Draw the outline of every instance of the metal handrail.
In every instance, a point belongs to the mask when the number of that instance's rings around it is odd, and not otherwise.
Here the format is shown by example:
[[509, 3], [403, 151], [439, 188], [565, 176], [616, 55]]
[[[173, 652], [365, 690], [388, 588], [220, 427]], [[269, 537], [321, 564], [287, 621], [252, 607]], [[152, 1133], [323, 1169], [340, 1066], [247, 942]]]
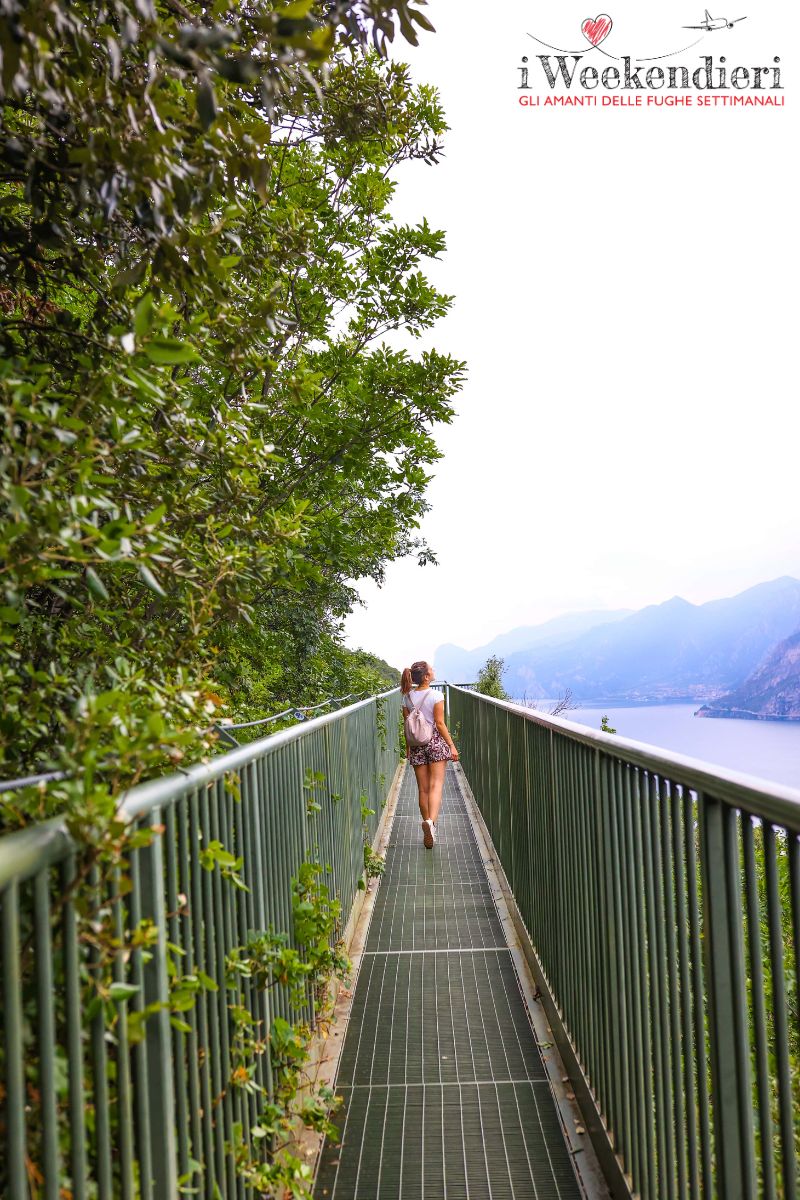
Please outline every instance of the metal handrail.
[[[271, 930], [293, 939], [293, 881], [309, 859], [323, 867], [320, 882], [341, 905], [343, 927], [364, 878], [365, 848], [376, 833], [400, 757], [392, 723], [400, 721], [398, 688], [242, 746], [170, 776], [138, 785], [121, 797], [118, 814], [140, 838], [115, 868], [79, 844], [66, 820], [59, 818], [0, 837], [0, 910], [2, 937], [0, 1084], [6, 1145], [0, 1160], [0, 1193], [12, 1200], [27, 1200], [31, 1171], [42, 1181], [42, 1194], [55, 1195], [66, 1177], [72, 1194], [179, 1200], [179, 1180], [193, 1177], [201, 1163], [203, 1195], [240, 1195], [231, 1147], [243, 1135], [255, 1159], [269, 1147], [250, 1131], [260, 1117], [255, 1088], [275, 1099], [268, 1039], [276, 1017], [313, 1026], [318, 998], [310, 988], [299, 1011], [284, 987], [256, 988], [247, 976], [229, 972], [230, 955], [251, 938]], [[243, 1011], [252, 1013], [254, 1036], [262, 1048], [244, 1073], [237, 1073], [236, 1043]], [[171, 978], [194, 989], [191, 1008], [182, 1001], [171, 1025]], [[141, 1041], [128, 1036], [133, 1018], [140, 1021]], [[66, 1093], [55, 1074], [67, 1070]]]
[[451, 725], [465, 770], [514, 898], [545, 1010], [613, 1195], [655, 1200], [688, 1200], [698, 1196], [728, 1200], [785, 1200], [800, 1194], [800, 1021], [800, 792], [459, 688], [447, 689]]
[[[269, 724], [289, 716], [295, 716], [299, 722], [307, 719], [305, 714], [336, 704], [343, 704], [349, 700], [355, 700], [361, 697], [378, 698], [391, 694], [396, 688], [381, 693], [371, 694], [364, 690], [341, 697], [329, 699], [312, 706], [294, 706], [272, 716], [242, 723], [230, 723], [222, 719], [213, 725], [205, 732], [216, 732], [235, 746], [239, 745], [235, 738], [229, 737], [229, 731], [251, 728]], [[0, 781], [0, 794], [46, 783], [66, 780], [74, 777], [71, 773], [60, 770], [53, 770], [14, 779]]]
[[[760, 816], [800, 832], [800, 789], [711, 763], [614, 734], [608, 734], [568, 720], [539, 713], [525, 706], [477, 693], [468, 692], [486, 702], [519, 714], [526, 720], [569, 736], [570, 740], [588, 746], [599, 747], [608, 752], [615, 752], [629, 763], [697, 791], [711, 791], [730, 807], [750, 809], [758, 807]], [[448, 685], [454, 690], [467, 691], [462, 685]]]
[[310, 721], [278, 732], [231, 750], [207, 762], [188, 767], [178, 775], [158, 778], [138, 785], [121, 796], [120, 811], [129, 821], [145, 815], [165, 803], [173, 803], [198, 787], [212, 783], [233, 772], [238, 772], [264, 755], [265, 751], [274, 752], [314, 733], [339, 720], [345, 712], [352, 714], [371, 705], [376, 699], [381, 700], [398, 693], [400, 689], [393, 689], [349, 706], [346, 710], [325, 714]]
[[67, 772], [55, 770], [31, 775], [15, 779], [0, 781], [0, 794], [11, 791], [51, 782], [60, 781], [69, 777]]
[[242, 723], [230, 723], [226, 721], [217, 722], [216, 728], [223, 730], [235, 730], [251, 728], [271, 723], [289, 716], [295, 716], [298, 720], [306, 718], [297, 715], [316, 711], [334, 704], [343, 704], [347, 701], [370, 695], [365, 689], [361, 691], [337, 698], [331, 698], [312, 706], [293, 706], [279, 713], [272, 716]]
[[[175, 803], [194, 790], [217, 781], [260, 759], [267, 752], [273, 752], [315, 732], [341, 717], [345, 711], [353, 713], [377, 700], [382, 700], [397, 693], [399, 689], [392, 689], [334, 713], [325, 714], [308, 722], [278, 732], [231, 750], [206, 762], [196, 764], [171, 775], [163, 776], [137, 785], [120, 796], [118, 812], [122, 820], [133, 821], [164, 805]], [[76, 848], [63, 818], [57, 817], [0, 837], [0, 890], [14, 880], [19, 882], [31, 876], [43, 865], [54, 862]], [[37, 857], [37, 850], [41, 850], [43, 858]]]

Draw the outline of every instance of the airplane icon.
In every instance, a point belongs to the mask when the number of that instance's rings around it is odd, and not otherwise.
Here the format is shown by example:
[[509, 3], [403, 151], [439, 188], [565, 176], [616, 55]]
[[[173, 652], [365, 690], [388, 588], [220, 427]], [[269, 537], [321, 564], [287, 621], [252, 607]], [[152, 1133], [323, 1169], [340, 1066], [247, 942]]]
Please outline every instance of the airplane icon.
[[701, 30], [708, 32], [724, 28], [731, 29], [738, 23], [747, 18], [739, 18], [734, 21], [730, 21], [726, 18], [712, 18], [708, 10], [706, 9], [703, 23], [698, 25], [686, 26], [682, 28]]

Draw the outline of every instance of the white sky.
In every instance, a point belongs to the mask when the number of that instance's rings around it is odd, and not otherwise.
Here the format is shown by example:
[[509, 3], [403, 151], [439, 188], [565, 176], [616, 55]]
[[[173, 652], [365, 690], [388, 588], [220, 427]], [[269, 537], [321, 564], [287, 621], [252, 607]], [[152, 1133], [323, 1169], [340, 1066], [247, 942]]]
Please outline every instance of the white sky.
[[[544, 98], [547, 90], [529, 33], [568, 50], [582, 45], [581, 20], [596, 13], [585, 4], [433, 0], [426, 11], [439, 31], [407, 54], [417, 79], [439, 87], [451, 129], [441, 165], [410, 164], [401, 177], [393, 210], [399, 220], [428, 222], [447, 231], [448, 254], [425, 272], [457, 302], [424, 343], [468, 361], [469, 381], [456, 400], [457, 419], [437, 432], [445, 456], [427, 493], [433, 507], [421, 530], [438, 554], [440, 566], [420, 568], [410, 560], [390, 566], [384, 588], [361, 584], [364, 605], [347, 620], [347, 640], [400, 665], [433, 655], [443, 641], [474, 647], [515, 626], [586, 608], [644, 606], [679, 594], [698, 604], [783, 574], [800, 575], [798, 535], [798, 193], [796, 170], [800, 93], [795, 76], [800, 10], [786, 0], [765, 0], [712, 14], [749, 18], [730, 31], [718, 31], [675, 61], [696, 67], [702, 54], [727, 55], [729, 67], [765, 65], [782, 56], [784, 109], [526, 109], [518, 106], [519, 62], [528, 54], [532, 82]], [[686, 46], [680, 26], [701, 21], [705, 4], [690, 0], [654, 5], [608, 0], [615, 27], [605, 46], [616, 54], [657, 55]], [[409, 596], [422, 592], [424, 603], [409, 608]]]

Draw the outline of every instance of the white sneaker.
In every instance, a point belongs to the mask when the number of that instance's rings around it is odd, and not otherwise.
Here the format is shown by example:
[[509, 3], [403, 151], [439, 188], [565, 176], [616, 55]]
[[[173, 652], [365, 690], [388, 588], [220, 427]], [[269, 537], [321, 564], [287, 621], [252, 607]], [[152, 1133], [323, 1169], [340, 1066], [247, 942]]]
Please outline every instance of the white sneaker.
[[430, 819], [422, 820], [423, 840], [426, 848], [432, 848], [435, 841], [435, 835], [434, 824]]

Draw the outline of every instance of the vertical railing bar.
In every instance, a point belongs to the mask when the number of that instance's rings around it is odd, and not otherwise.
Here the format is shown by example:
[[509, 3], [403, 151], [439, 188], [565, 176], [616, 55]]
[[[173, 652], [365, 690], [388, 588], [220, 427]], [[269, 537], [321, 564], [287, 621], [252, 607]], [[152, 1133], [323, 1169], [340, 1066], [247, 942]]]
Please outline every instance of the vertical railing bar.
[[606, 878], [603, 866], [604, 860], [605, 829], [601, 754], [596, 746], [592, 751], [592, 777], [594, 821], [594, 835], [590, 842], [593, 867], [595, 902], [598, 919], [595, 931], [598, 967], [597, 990], [599, 1062], [596, 1077], [592, 1081], [595, 1098], [602, 1113], [609, 1120], [613, 1102], [610, 1066], [612, 1050], [612, 1035], [609, 1009], [611, 998], [611, 975], [608, 968], [612, 958], [612, 949], [609, 935], [610, 915], [604, 899]]
[[[236, 856], [242, 858], [242, 876], [247, 890], [236, 889], [233, 917], [233, 948], [246, 944], [249, 931], [258, 927], [253, 919], [256, 896], [255, 882], [250, 878], [256, 861], [255, 848], [252, 842], [252, 822], [256, 791], [254, 784], [255, 776], [255, 763], [249, 763], [240, 771], [238, 790], [231, 795], [229, 803], [230, 821]], [[258, 1094], [254, 1091], [241, 1089], [240, 1109], [244, 1140], [248, 1147], [253, 1147], [252, 1129], [258, 1122]], [[239, 1000], [255, 1020], [259, 1020], [255, 1004], [255, 990], [250, 979], [238, 979], [236, 989]], [[247, 1189], [243, 1173], [237, 1170], [237, 1194], [240, 1200], [245, 1200]], [[256, 1082], [256, 1060], [253, 1064], [252, 1083]], [[252, 1034], [257, 1035], [258, 1031], [255, 1025]], [[233, 1069], [233, 1048], [230, 1068]], [[232, 1029], [232, 1048], [235, 1033]]]
[[595, 816], [590, 787], [591, 753], [582, 746], [578, 746], [578, 782], [577, 805], [575, 815], [579, 849], [580, 878], [583, 895], [580, 916], [583, 944], [582, 949], [584, 968], [583, 974], [585, 1046], [583, 1062], [587, 1073], [596, 1082], [599, 1041], [596, 1024], [597, 1018], [596, 992], [597, 986], [597, 964], [596, 941], [598, 926], [598, 914], [596, 910], [592, 858], [589, 847], [593, 831]]
[[[226, 922], [224, 979], [226, 988], [229, 1008], [233, 1005], [245, 1009], [253, 1016], [250, 981], [242, 978], [237, 971], [228, 971], [227, 962], [228, 955], [246, 942], [252, 896], [250, 881], [252, 862], [245, 831], [245, 814], [250, 804], [249, 780], [252, 763], [247, 763], [225, 780], [226, 785], [222, 793], [223, 843], [242, 865], [238, 873], [247, 891], [229, 882], [225, 890]], [[234, 1128], [240, 1131], [241, 1143], [252, 1157], [251, 1147], [252, 1103], [256, 1098], [239, 1083], [237, 1052], [237, 1026], [231, 1015], [228, 1019], [229, 1048], [227, 1070], [227, 1088], [232, 1093]], [[230, 1149], [226, 1149], [230, 1180], [232, 1167], [234, 1184], [230, 1192], [231, 1200], [243, 1200], [246, 1191], [243, 1176]], [[232, 1137], [231, 1142], [234, 1146], [236, 1139]]]
[[[241, 774], [241, 798], [238, 806], [239, 826], [241, 844], [234, 853], [241, 849], [243, 860], [243, 876], [248, 890], [242, 894], [238, 908], [237, 940], [239, 945], [246, 946], [250, 932], [263, 931], [260, 909], [260, 878], [258, 850], [254, 831], [257, 819], [258, 788], [257, 783], [257, 762], [246, 765]], [[258, 991], [251, 978], [246, 978], [238, 986], [243, 993], [243, 1002], [255, 1021], [259, 1021]], [[258, 1122], [258, 1094], [252, 1091], [246, 1099], [248, 1132]], [[260, 1060], [264, 1055], [257, 1055], [254, 1061], [254, 1079], [257, 1085], [261, 1085]], [[253, 1034], [259, 1035], [257, 1024]]]
[[[223, 1085], [220, 1043], [220, 1009], [226, 1020], [225, 1001], [218, 992], [208, 996], [208, 1037], [207, 1050], [211, 1090], [209, 1110], [213, 1137], [213, 1176], [217, 1191], [222, 1189], [226, 1176], [226, 1168], [224, 1146], [224, 1121], [220, 1106]], [[203, 864], [202, 891], [203, 895], [202, 930], [206, 971], [213, 978], [216, 972], [217, 959], [216, 940], [215, 883], [216, 867], [209, 869]], [[204, 840], [213, 841], [213, 831], [210, 818], [210, 786], [201, 791], [199, 798], [199, 826], [204, 832]]]
[[766, 1200], [777, 1200], [771, 1110], [767, 1029], [764, 996], [761, 929], [761, 909], [755, 851], [753, 821], [751, 815], [742, 812], [742, 838], [744, 857], [746, 913], [747, 917], [753, 1036], [755, 1045], [756, 1084], [758, 1100], [759, 1133], [761, 1145], [760, 1168], [762, 1194]]
[[[575, 1014], [571, 1026], [574, 1044], [580, 1043], [579, 1021], [575, 1013], [577, 998], [576, 980], [578, 969], [578, 950], [575, 938], [576, 928], [571, 880], [574, 870], [570, 814], [573, 789], [573, 759], [571, 743], [558, 737], [557, 742], [561, 785], [559, 791], [559, 845], [560, 857], [559, 874], [562, 886], [562, 923], [560, 933], [563, 967], [559, 990], [560, 1009], [563, 1015], [569, 1012]], [[569, 946], [571, 953], [565, 952]], [[582, 1051], [578, 1045], [579, 1056]]]
[[[90, 1024], [90, 1054], [94, 1108], [94, 1132], [95, 1168], [98, 1200], [111, 1200], [113, 1189], [108, 1071], [108, 1058], [106, 1044], [106, 1024], [104, 1006], [102, 999], [102, 981], [95, 977], [101, 965], [101, 953], [99, 947], [93, 945], [89, 957], [89, 968], [93, 989], [93, 999], [97, 999], [96, 1010]], [[89, 885], [92, 893], [97, 896], [101, 885], [99, 870], [94, 866], [89, 874]]]
[[724, 822], [728, 907], [731, 917], [729, 924], [732, 999], [737, 1066], [737, 1076], [742, 1172], [742, 1194], [750, 1200], [757, 1195], [753, 1141], [754, 1129], [749, 1040], [742, 923], [740, 914], [743, 910], [738, 832], [739, 816], [736, 810], [725, 807]]
[[[228, 1008], [229, 998], [227, 989], [223, 986], [217, 994], [220, 999], [220, 1040], [222, 1083], [222, 1110], [226, 1145], [233, 1143], [233, 1128], [236, 1118], [236, 1097], [231, 1078], [231, 1030]], [[218, 869], [214, 874], [214, 893], [217, 951], [214, 975], [222, 984], [225, 978], [225, 966], [226, 952], [232, 941], [229, 930], [232, 883], [224, 878]], [[235, 854], [226, 817], [229, 777], [226, 775], [216, 781], [211, 793], [211, 816], [213, 836], [218, 839], [229, 853]], [[236, 1194], [236, 1172], [232, 1154], [225, 1152], [226, 1182], [224, 1193], [232, 1200]]]
[[[136, 1159], [138, 1166], [138, 1184], [143, 1200], [152, 1200], [152, 1179], [150, 1117], [147, 1101], [148, 1091], [148, 1071], [147, 1050], [144, 1038], [140, 1036], [133, 1046], [133, 1085]], [[143, 919], [140, 860], [143, 850], [137, 849], [130, 854], [131, 887], [130, 898], [131, 932], [134, 936], [138, 933]], [[143, 1014], [146, 1006], [143, 962], [144, 948], [139, 944], [132, 955], [131, 979], [137, 990], [134, 1004], [136, 1015]]]
[[610, 780], [610, 821], [612, 856], [612, 875], [614, 894], [614, 922], [617, 933], [616, 981], [619, 1017], [619, 1067], [621, 1100], [617, 1130], [618, 1146], [630, 1175], [635, 1172], [635, 1153], [632, 1122], [631, 1099], [633, 1088], [630, 1061], [630, 1037], [631, 1019], [626, 964], [630, 961], [626, 927], [624, 885], [621, 877], [624, 853], [620, 828], [620, 818], [621, 766], [615, 758], [611, 761]]
[[636, 1187], [645, 1200], [650, 1200], [651, 1193], [648, 1180], [648, 1154], [646, 1093], [645, 1078], [648, 1068], [644, 1055], [643, 1004], [641, 965], [642, 950], [640, 936], [643, 915], [641, 910], [642, 898], [639, 876], [641, 848], [636, 839], [636, 824], [633, 813], [637, 799], [638, 769], [627, 765], [624, 769], [623, 792], [623, 816], [627, 854], [626, 870], [628, 885], [628, 904], [629, 938], [632, 992], [632, 1042], [635, 1101], [632, 1106], [637, 1169], [633, 1175]]
[[169, 989], [167, 965], [167, 932], [163, 851], [163, 837], [164, 827], [161, 823], [161, 808], [155, 807], [147, 815], [146, 820], [152, 834], [152, 840], [139, 853], [142, 913], [154, 926], [156, 935], [142, 973], [146, 1004], [150, 1012], [144, 1027], [144, 1041], [147, 1058], [147, 1105], [149, 1109], [152, 1177], [157, 1200], [174, 1200], [177, 1196], [177, 1165], [171, 1029], [169, 1014]]
[[573, 847], [572, 875], [569, 887], [575, 899], [575, 917], [577, 925], [577, 961], [576, 968], [578, 991], [578, 1019], [581, 1024], [581, 1038], [578, 1045], [578, 1053], [582, 1063], [593, 1062], [593, 1047], [591, 1043], [590, 1012], [588, 997], [591, 986], [591, 965], [588, 936], [591, 914], [587, 909], [587, 901], [589, 894], [589, 878], [583, 843], [586, 822], [581, 817], [583, 794], [582, 779], [583, 765], [581, 745], [573, 744], [572, 749], [572, 794], [570, 839]]
[[634, 859], [639, 973], [639, 1007], [641, 1035], [641, 1069], [643, 1093], [643, 1118], [642, 1127], [647, 1185], [650, 1197], [657, 1198], [655, 1148], [653, 1125], [654, 1114], [653, 1087], [653, 1051], [650, 1021], [650, 1007], [649, 998], [652, 981], [648, 966], [648, 948], [652, 952], [652, 948], [648, 946], [646, 897], [645, 892], [645, 863], [646, 847], [643, 836], [642, 810], [646, 805], [647, 776], [641, 768], [636, 768], [634, 777], [635, 783], [635, 801], [632, 812], [635, 853]]
[[[185, 961], [188, 974], [197, 975], [199, 969], [195, 952], [194, 918], [191, 881], [194, 864], [188, 831], [190, 798], [184, 796], [176, 807], [175, 822], [177, 869], [175, 882], [178, 911], [176, 922], [181, 947], [185, 950]], [[183, 1016], [190, 1031], [182, 1036], [181, 1051], [184, 1056], [185, 1103], [188, 1114], [185, 1136], [187, 1155], [195, 1162], [202, 1162], [201, 1092], [198, 1061], [199, 1051], [198, 1031], [199, 1011], [203, 1003], [205, 988], [200, 984], [194, 1005]], [[196, 1187], [198, 1182], [192, 1176], [187, 1182], [187, 1186]], [[189, 1172], [189, 1163], [181, 1171]]]
[[[198, 1157], [202, 1162], [206, 1200], [213, 1200], [216, 1184], [216, 1136], [213, 1113], [213, 1062], [211, 1030], [213, 1013], [216, 1007], [216, 999], [204, 990], [200, 995], [197, 1008], [198, 1052], [198, 1068], [202, 1115], [202, 1148], [198, 1145]], [[191, 907], [194, 944], [194, 959], [198, 967], [207, 975], [209, 962], [206, 952], [205, 926], [206, 922], [206, 893], [209, 875], [200, 862], [200, 830], [203, 826], [203, 803], [199, 792], [194, 792], [187, 798], [189, 825], [188, 833], [191, 859], [191, 892], [189, 898]]]
[[658, 1195], [666, 1200], [675, 1200], [675, 1176], [673, 1167], [675, 1158], [669, 1051], [668, 983], [667, 978], [665, 920], [663, 888], [663, 866], [660, 833], [659, 782], [656, 777], [649, 775], [648, 792], [643, 811], [645, 826], [649, 888], [647, 906], [651, 921], [650, 939], [651, 951], [651, 990], [654, 1006], [654, 1062], [657, 1085], [656, 1114], [656, 1136], [658, 1175]]
[[775, 1055], [778, 1081], [778, 1098], [783, 1194], [785, 1198], [797, 1196], [798, 1182], [794, 1138], [794, 1122], [786, 988], [783, 965], [784, 959], [781, 904], [779, 891], [775, 827], [765, 820], [763, 827], [768, 926], [771, 965]]
[[621, 938], [617, 897], [618, 872], [615, 851], [614, 820], [612, 791], [613, 787], [613, 759], [602, 754], [601, 771], [605, 835], [604, 839], [607, 927], [609, 935], [608, 1002], [612, 1045], [611, 1061], [614, 1066], [612, 1073], [612, 1091], [609, 1100], [609, 1116], [610, 1132], [615, 1149], [622, 1155], [624, 1147], [624, 1082], [621, 1068], [624, 1021], [624, 994], [621, 985], [619, 964], [621, 952]]
[[[34, 890], [39, 1056], [39, 1088], [41, 1097], [42, 1147], [42, 1171], [44, 1178], [44, 1200], [59, 1200], [60, 1182], [57, 1099], [55, 1075], [56, 1040], [53, 983], [52, 919], [50, 905], [50, 874], [48, 868], [44, 868], [35, 877]], [[13, 1135], [9, 1127], [9, 1145], [13, 1145]], [[12, 952], [11, 944], [4, 938], [4, 945]]]
[[788, 849], [791, 917], [795, 974], [795, 996], [800, 1007], [800, 836], [795, 830], [787, 830]]
[[10, 1200], [28, 1200], [28, 1188], [26, 1167], [26, 1141], [25, 1118], [26, 1104], [23, 1059], [23, 1014], [20, 969], [19, 909], [19, 886], [16, 880], [8, 884], [2, 895], [2, 941], [4, 1021], [5, 1031], [5, 1095], [4, 1100], [6, 1132], [5, 1148]]
[[662, 778], [659, 785], [659, 797], [665, 917], [666, 924], [667, 965], [669, 1000], [669, 1053], [673, 1107], [672, 1118], [675, 1135], [675, 1165], [677, 1177], [677, 1194], [682, 1200], [687, 1194], [686, 1163], [686, 1135], [684, 1115], [684, 1099], [681, 1075], [680, 1040], [680, 1003], [677, 962], [678, 955], [675, 911], [676, 901], [675, 865], [672, 832], [672, 783]]
[[580, 859], [580, 877], [583, 881], [585, 904], [581, 922], [583, 934], [583, 953], [585, 966], [584, 981], [584, 997], [585, 1049], [583, 1061], [584, 1067], [593, 1087], [597, 1085], [597, 1064], [599, 1056], [599, 1037], [597, 1031], [597, 935], [599, 928], [599, 917], [595, 902], [594, 865], [590, 849], [594, 833], [595, 812], [591, 794], [591, 752], [579, 745], [578, 750], [578, 803], [576, 819]]
[[672, 825], [676, 904], [675, 915], [677, 930], [680, 1021], [683, 1068], [683, 1115], [685, 1122], [685, 1141], [686, 1157], [681, 1168], [687, 1178], [690, 1191], [694, 1194], [693, 1177], [696, 1173], [697, 1120], [694, 1098], [692, 995], [690, 976], [690, 935], [687, 900], [687, 884], [685, 860], [685, 789], [679, 786], [672, 786]]
[[712, 1107], [715, 1147], [715, 1186], [724, 1199], [741, 1196], [742, 1178], [737, 1067], [731, 977], [729, 922], [732, 918], [728, 905], [723, 802], [701, 792], [698, 796], [701, 840], [701, 863], [703, 871], [704, 917], [704, 944], [707, 964], [706, 973], [709, 991], [709, 1037], [712, 1078]]
[[[268, 902], [267, 880], [270, 874], [271, 864], [270, 842], [266, 813], [268, 798], [268, 783], [265, 757], [257, 762], [259, 785], [255, 832], [258, 853], [256, 861], [259, 878], [260, 922], [257, 932], [269, 929], [271, 913]], [[274, 1096], [271, 1060], [268, 1043], [272, 1019], [271, 1002], [267, 990], [263, 989], [260, 994], [260, 1017], [262, 1024], [262, 1034], [267, 1043], [267, 1050], [259, 1056], [259, 1068], [257, 1074], [261, 1086], [265, 1088], [270, 1102]]]
[[[130, 1052], [128, 1032], [128, 1000], [118, 1002], [116, 1023], [117, 1123], [119, 1141], [118, 1152], [118, 1167], [119, 1189], [121, 1200], [133, 1200], [134, 1190], [134, 1123]], [[112, 909], [114, 934], [117, 946], [113, 967], [114, 982], [124, 984], [129, 982], [126, 973], [127, 951], [122, 898], [122, 873], [120, 868], [115, 868], [112, 879]]]
[[686, 865], [689, 901], [692, 994], [694, 1001], [694, 1040], [697, 1069], [696, 1090], [696, 1105], [699, 1116], [701, 1178], [692, 1200], [699, 1200], [712, 1194], [713, 1181], [712, 1170], [712, 1145], [708, 1079], [710, 1059], [707, 1043], [707, 1030], [706, 997], [701, 939], [701, 888], [696, 840], [699, 836], [699, 813], [700, 798], [688, 793], [684, 797]]
[[87, 1200], [87, 1159], [84, 1114], [84, 1073], [81, 1028], [81, 1016], [82, 1010], [78, 948], [77, 916], [72, 894], [77, 872], [75, 856], [71, 854], [65, 860], [62, 873], [64, 894], [69, 898], [63, 908], [63, 927], [66, 1033], [69, 1080], [68, 1085], [69, 1107], [71, 1188], [73, 1200]]
[[[186, 1033], [174, 1027], [171, 1031], [177, 1144], [178, 1173], [182, 1179], [189, 1172], [189, 1134], [190, 1120], [188, 1102]], [[165, 846], [167, 923], [170, 944], [181, 947], [179, 906], [178, 865], [177, 859], [178, 843], [176, 824], [180, 816], [176, 812], [176, 805], [168, 805], [165, 811]], [[183, 975], [191, 973], [190, 965], [184, 957], [176, 960], [175, 969]], [[188, 1024], [186, 1012], [180, 1012], [177, 1017], [181, 1022]]]

